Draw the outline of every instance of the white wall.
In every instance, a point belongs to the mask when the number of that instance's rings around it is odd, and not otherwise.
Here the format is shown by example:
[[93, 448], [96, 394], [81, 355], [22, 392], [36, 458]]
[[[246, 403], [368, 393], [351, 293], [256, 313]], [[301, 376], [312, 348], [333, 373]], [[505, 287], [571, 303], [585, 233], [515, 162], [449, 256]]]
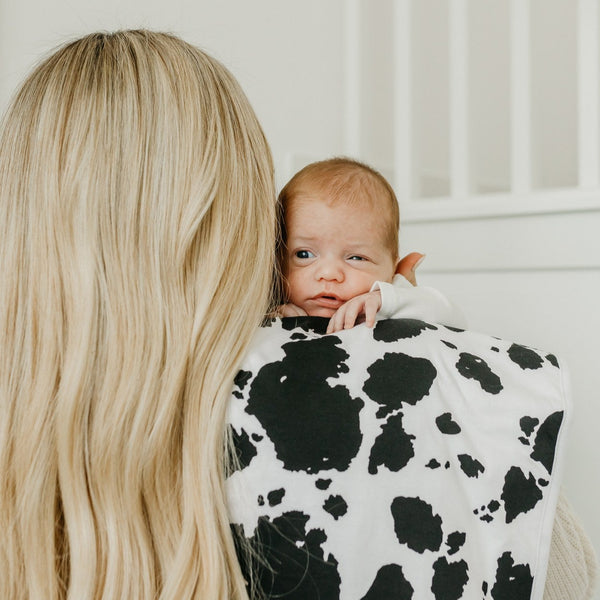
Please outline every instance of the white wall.
[[[77, 0], [0, 0], [0, 104], [2, 108], [19, 80], [39, 56], [66, 38], [94, 30], [141, 26], [173, 31], [219, 57], [240, 80], [259, 116], [272, 147], [279, 184], [302, 162], [345, 152], [350, 133], [358, 131], [359, 155], [388, 173], [393, 165], [393, 55], [392, 0], [172, 0], [168, 3], [158, 0]], [[600, 410], [600, 207], [592, 199], [585, 212], [562, 211], [551, 215], [481, 217], [476, 206], [466, 211], [467, 219], [456, 219], [447, 207], [432, 218], [406, 218], [402, 230], [403, 250], [421, 250], [429, 254], [421, 272], [421, 282], [439, 286], [463, 306], [473, 328], [553, 351], [570, 365], [576, 407], [570, 438], [565, 489], [596, 545], [600, 550], [600, 523], [595, 512], [600, 503], [599, 451], [596, 443]], [[541, 67], [533, 82], [532, 96], [536, 103], [533, 144], [537, 149], [534, 179], [541, 186], [573, 183], [576, 173], [575, 100], [572, 41], [575, 32], [570, 0], [533, 0], [533, 62]], [[470, 18], [479, 26], [468, 42], [474, 51], [469, 64], [474, 83], [470, 96], [471, 148], [475, 149], [471, 182], [474, 189], [509, 189], [508, 39], [507, 0], [483, 2], [470, 2]], [[414, 168], [423, 195], [436, 195], [449, 189], [447, 43], [447, 0], [419, 0], [413, 4], [414, 96], [413, 134]], [[348, 11], [359, 6], [359, 62], [348, 62]], [[352, 68], [358, 68], [360, 94], [355, 98], [346, 96], [347, 82]], [[360, 108], [359, 123], [345, 121], [349, 106]]]
[[257, 112], [273, 150], [279, 182], [290, 172], [289, 160], [299, 156], [321, 156], [342, 153], [344, 131], [342, 122], [344, 65], [343, 60], [343, 0], [307, 0], [288, 2], [273, 0], [169, 0], [79, 0], [75, 3], [68, 0], [0, 0], [0, 107], [4, 108], [12, 91], [39, 57], [66, 39], [96, 30], [132, 27], [146, 27], [173, 32], [213, 54], [228, 66], [241, 83]]

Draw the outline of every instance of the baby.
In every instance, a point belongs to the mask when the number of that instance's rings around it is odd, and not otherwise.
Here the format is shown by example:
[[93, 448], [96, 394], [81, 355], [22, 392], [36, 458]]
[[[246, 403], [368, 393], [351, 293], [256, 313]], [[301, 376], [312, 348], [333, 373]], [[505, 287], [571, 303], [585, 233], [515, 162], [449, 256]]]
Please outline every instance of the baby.
[[327, 333], [350, 328], [363, 321], [371, 328], [377, 318], [416, 318], [458, 327], [466, 327], [462, 313], [434, 288], [412, 286], [399, 272], [398, 240], [399, 222], [398, 204], [393, 189], [382, 175], [367, 165], [345, 158], [333, 158], [306, 166], [289, 181], [280, 193], [282, 240], [278, 258], [283, 280], [283, 292], [286, 302], [276, 311], [279, 316], [318, 316], [330, 318]]

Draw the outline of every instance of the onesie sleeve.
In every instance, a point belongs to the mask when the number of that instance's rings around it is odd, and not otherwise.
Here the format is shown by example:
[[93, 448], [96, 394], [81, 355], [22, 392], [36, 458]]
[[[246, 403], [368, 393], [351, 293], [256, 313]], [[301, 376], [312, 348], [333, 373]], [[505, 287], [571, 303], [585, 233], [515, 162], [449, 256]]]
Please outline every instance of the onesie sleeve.
[[410, 318], [462, 328], [468, 327], [463, 312], [440, 292], [434, 288], [426, 286], [414, 286], [401, 275], [395, 275], [392, 283], [376, 281], [370, 291], [381, 290], [382, 304], [377, 316], [378, 320], [393, 318]]

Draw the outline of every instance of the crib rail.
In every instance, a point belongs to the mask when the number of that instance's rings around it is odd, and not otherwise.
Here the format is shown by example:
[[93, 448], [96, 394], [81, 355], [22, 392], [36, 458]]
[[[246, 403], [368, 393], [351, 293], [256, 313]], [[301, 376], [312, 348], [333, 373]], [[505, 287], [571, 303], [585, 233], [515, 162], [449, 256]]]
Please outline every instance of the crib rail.
[[[532, 79], [536, 66], [532, 59], [532, 25], [534, 25], [531, 0], [508, 0], [508, 93], [507, 104], [509, 131], [508, 135], [509, 173], [505, 188], [484, 193], [474, 185], [474, 150], [472, 142], [470, 51], [470, 3], [466, 0], [448, 0], [439, 3], [447, 12], [448, 53], [448, 95], [446, 99], [448, 112], [448, 142], [447, 193], [425, 199], [419, 185], [419, 177], [422, 170], [415, 147], [415, 114], [419, 107], [414, 106], [415, 60], [413, 54], [414, 14], [419, 0], [393, 0], [393, 72], [394, 86], [393, 145], [394, 159], [390, 169], [398, 196], [405, 207], [405, 219], [444, 218], [451, 215], [462, 218], [471, 214], [495, 214], [600, 209], [600, 95], [599, 0], [576, 0], [576, 46], [573, 50], [576, 66], [576, 121], [572, 132], [577, 168], [572, 180], [567, 186], [539, 186], [535, 174], [540, 161], [533, 141], [537, 98], [532, 93]], [[347, 6], [348, 75], [347, 80], [346, 145], [348, 153], [361, 156], [360, 122], [361, 116], [361, 67], [359, 55], [361, 44], [361, 11], [369, 10], [364, 1], [350, 0]]]
[[600, 185], [599, 122], [599, 81], [600, 65], [598, 37], [599, 33], [598, 20], [599, 15], [597, 0], [579, 0], [578, 5], [578, 107], [579, 121], [578, 125], [579, 133], [579, 186], [584, 189], [596, 189]]
[[511, 163], [511, 190], [518, 194], [525, 194], [531, 191], [532, 184], [531, 135], [532, 126], [531, 115], [531, 79], [530, 42], [530, 9], [528, 1], [518, 0], [510, 0], [510, 34], [511, 95], [510, 99], [511, 107], [511, 143], [510, 147]]

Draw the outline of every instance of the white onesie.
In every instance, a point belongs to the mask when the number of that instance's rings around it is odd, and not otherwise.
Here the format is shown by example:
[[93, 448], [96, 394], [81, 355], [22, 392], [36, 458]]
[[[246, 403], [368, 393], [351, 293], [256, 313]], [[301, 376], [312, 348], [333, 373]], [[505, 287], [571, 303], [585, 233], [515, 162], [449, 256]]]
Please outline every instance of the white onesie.
[[370, 291], [381, 290], [382, 304], [377, 314], [377, 320], [393, 318], [412, 318], [434, 323], [439, 323], [463, 329], [467, 327], [466, 320], [461, 310], [451, 302], [440, 292], [432, 287], [422, 286], [414, 286], [405, 278], [401, 275], [395, 275], [392, 283], [377, 281], [372, 286]]

